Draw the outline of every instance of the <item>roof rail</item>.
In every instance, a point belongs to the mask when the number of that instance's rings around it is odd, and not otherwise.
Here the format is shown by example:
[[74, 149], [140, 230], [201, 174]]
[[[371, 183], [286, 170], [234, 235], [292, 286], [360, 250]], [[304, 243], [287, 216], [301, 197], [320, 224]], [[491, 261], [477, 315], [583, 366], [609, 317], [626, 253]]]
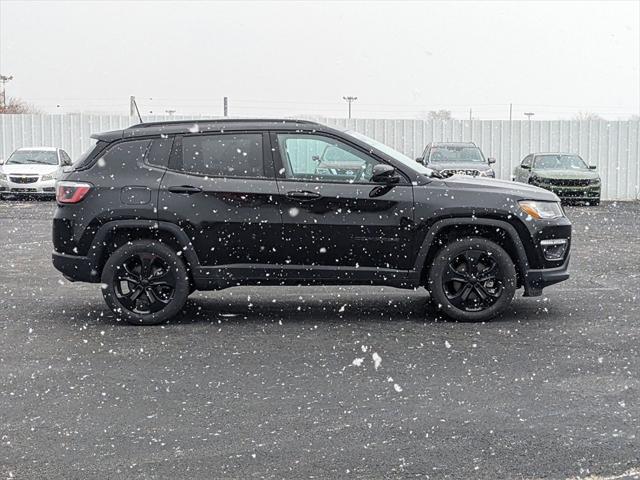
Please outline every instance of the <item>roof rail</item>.
[[127, 129], [141, 128], [154, 127], [166, 125], [171, 125], [192, 124], [196, 123], [200, 124], [209, 123], [241, 123], [264, 122], [286, 122], [308, 124], [317, 124], [317, 122], [308, 120], [279, 118], [278, 119], [262, 118], [215, 118], [211, 119], [194, 119], [176, 120], [168, 121], [148, 122], [136, 124], [129, 127]]

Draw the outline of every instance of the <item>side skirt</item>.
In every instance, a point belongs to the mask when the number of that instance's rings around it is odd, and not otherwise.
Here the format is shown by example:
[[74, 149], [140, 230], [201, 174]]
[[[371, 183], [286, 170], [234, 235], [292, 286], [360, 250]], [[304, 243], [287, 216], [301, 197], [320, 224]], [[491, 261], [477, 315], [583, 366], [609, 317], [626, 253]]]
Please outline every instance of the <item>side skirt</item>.
[[278, 266], [259, 264], [234, 264], [211, 267], [198, 267], [192, 270], [193, 280], [197, 290], [217, 290], [235, 286], [252, 285], [381, 285], [399, 288], [413, 289], [419, 286], [420, 275], [417, 271], [354, 267], [306, 266], [294, 265]]

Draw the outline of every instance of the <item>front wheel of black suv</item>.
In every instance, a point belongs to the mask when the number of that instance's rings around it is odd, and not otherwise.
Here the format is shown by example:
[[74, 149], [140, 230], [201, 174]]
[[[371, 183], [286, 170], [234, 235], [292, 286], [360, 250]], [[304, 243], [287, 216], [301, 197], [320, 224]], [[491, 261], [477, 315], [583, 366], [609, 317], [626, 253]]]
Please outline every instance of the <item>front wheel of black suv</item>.
[[445, 245], [437, 254], [430, 269], [428, 279], [428, 288], [435, 303], [444, 314], [453, 319], [466, 322], [475, 322], [486, 321], [502, 312], [510, 303], [515, 293], [517, 280], [515, 267], [511, 258], [499, 245], [485, 238], [469, 237]]
[[140, 240], [125, 245], [117, 249], [108, 259], [104, 267], [101, 278], [103, 296], [110, 309], [120, 318], [131, 324], [138, 325], [155, 325], [165, 322], [177, 314], [185, 305], [189, 292], [189, 277], [184, 263], [170, 247], [153, 240]]

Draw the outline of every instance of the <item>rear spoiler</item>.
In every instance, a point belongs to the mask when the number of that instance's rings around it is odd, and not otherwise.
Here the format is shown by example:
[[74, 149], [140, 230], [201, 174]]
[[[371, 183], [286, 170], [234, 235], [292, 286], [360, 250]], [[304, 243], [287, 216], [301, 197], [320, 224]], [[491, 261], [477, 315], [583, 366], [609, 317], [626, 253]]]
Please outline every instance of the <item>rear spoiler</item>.
[[115, 130], [111, 131], [93, 134], [92, 133], [91, 138], [100, 141], [104, 141], [109, 143], [119, 139], [123, 138], [124, 134], [124, 130]]

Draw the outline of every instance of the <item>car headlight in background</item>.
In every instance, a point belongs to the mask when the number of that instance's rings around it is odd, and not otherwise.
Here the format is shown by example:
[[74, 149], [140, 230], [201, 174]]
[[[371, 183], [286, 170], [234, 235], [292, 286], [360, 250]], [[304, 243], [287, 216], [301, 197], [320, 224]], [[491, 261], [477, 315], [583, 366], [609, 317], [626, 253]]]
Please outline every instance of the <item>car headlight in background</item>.
[[601, 181], [599, 178], [597, 179], [591, 179], [590, 181], [590, 185], [600, 185]]
[[480, 172], [480, 176], [485, 177], [495, 178], [495, 171], [491, 169], [488, 170]]
[[560, 202], [534, 201], [526, 200], [528, 201], [520, 201], [519, 204], [522, 211], [533, 218], [538, 220], [545, 219], [543, 220], [559, 218], [565, 216], [559, 203]]
[[41, 177], [41, 181], [47, 181], [56, 180], [57, 176], [56, 173], [51, 173], [53, 174], [49, 174], [43, 175]]

